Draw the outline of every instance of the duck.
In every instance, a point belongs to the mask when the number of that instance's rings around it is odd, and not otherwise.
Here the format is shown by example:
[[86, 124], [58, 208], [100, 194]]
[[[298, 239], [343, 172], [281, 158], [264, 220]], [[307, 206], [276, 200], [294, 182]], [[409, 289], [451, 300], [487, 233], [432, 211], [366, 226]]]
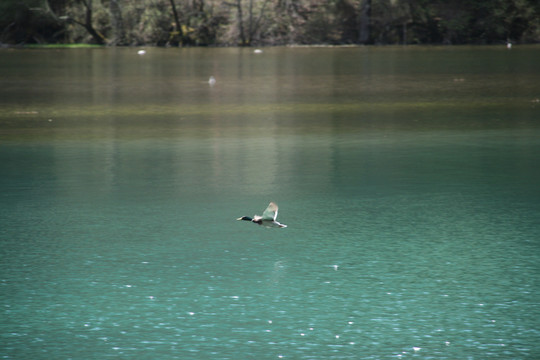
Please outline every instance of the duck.
[[288, 226], [280, 223], [276, 221], [278, 213], [278, 206], [275, 202], [270, 202], [267, 208], [263, 212], [262, 216], [254, 215], [253, 218], [246, 216], [241, 217], [236, 220], [250, 221], [259, 225], [262, 225], [266, 227], [273, 227], [284, 228]]

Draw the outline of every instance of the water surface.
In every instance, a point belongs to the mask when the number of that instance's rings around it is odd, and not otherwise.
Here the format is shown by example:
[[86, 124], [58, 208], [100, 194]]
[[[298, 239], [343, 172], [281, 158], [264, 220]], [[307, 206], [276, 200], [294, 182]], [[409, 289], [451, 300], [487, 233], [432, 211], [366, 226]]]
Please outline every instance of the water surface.
[[[0, 264], [0, 354], [7, 359], [157, 358], [164, 359], [410, 359], [531, 359], [539, 352], [540, 170], [537, 163], [540, 152], [540, 68], [537, 61], [540, 47], [506, 47], [270, 48], [257, 55], [248, 49], [148, 49], [143, 57], [133, 49], [7, 50], [0, 52], [0, 233], [2, 260]], [[279, 221], [288, 225], [287, 229], [267, 229], [234, 219], [261, 213], [270, 200], [280, 204]], [[213, 87], [207, 83], [211, 74], [217, 81]]]

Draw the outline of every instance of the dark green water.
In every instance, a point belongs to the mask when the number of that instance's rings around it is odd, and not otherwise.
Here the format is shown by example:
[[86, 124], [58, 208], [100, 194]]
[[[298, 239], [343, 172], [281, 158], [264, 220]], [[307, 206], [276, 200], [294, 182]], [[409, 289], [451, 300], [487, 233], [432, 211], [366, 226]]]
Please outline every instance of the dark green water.
[[[0, 357], [10, 359], [533, 359], [540, 351], [540, 157], [540, 47], [517, 47], [509, 51], [505, 47], [271, 48], [258, 55], [247, 49], [150, 49], [141, 57], [136, 49], [0, 50]], [[270, 200], [280, 204], [279, 221], [289, 225], [284, 229], [268, 229], [234, 219], [261, 213]], [[211, 74], [217, 81], [213, 87], [207, 83]]]

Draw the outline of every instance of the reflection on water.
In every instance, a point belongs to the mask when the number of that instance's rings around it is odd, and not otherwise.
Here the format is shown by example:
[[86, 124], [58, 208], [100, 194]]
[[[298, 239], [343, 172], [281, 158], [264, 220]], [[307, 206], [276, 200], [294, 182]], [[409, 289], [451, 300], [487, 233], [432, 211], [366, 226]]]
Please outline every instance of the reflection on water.
[[[540, 190], [538, 110], [533, 100], [540, 95], [536, 46], [502, 52], [495, 48], [401, 48], [269, 49], [256, 58], [242, 49], [149, 49], [143, 58], [127, 48], [67, 51], [39, 51], [43, 67], [35, 67], [35, 52], [1, 52], [0, 127], [0, 235], [2, 258], [0, 269], [1, 342], [3, 358], [136, 358], [223, 359], [243, 357], [262, 359], [395, 358], [527, 358], [538, 352], [538, 298]], [[280, 204], [280, 220], [289, 225], [287, 229], [267, 229], [238, 223], [235, 218], [246, 213], [259, 213], [270, 200]], [[209, 75], [217, 78], [214, 87], [208, 85]]]

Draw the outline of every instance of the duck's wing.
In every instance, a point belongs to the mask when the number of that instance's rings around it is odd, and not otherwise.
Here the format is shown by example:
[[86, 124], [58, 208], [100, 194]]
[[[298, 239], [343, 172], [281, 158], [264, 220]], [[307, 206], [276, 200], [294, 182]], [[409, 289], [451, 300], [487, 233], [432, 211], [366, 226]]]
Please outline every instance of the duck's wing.
[[278, 207], [274, 202], [270, 202], [270, 203], [266, 209], [264, 211], [262, 215], [262, 220], [268, 220], [275, 221], [276, 217], [277, 219], [278, 211]]

